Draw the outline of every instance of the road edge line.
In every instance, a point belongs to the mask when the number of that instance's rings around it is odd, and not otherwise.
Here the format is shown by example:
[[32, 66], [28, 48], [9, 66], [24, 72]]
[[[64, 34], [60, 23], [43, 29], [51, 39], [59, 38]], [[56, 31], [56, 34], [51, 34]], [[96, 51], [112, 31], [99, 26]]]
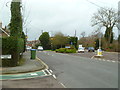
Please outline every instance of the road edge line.
[[65, 88], [67, 88], [63, 83], [59, 83]]
[[45, 65], [46, 68], [43, 70], [48, 69], [49, 69], [48, 65], [41, 60], [40, 58], [36, 57], [36, 59], [38, 59], [41, 63]]

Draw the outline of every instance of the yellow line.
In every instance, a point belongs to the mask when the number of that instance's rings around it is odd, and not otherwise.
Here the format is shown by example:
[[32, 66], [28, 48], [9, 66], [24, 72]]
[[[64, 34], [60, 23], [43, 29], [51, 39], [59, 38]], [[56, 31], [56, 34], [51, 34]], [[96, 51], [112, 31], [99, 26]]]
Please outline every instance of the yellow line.
[[45, 69], [49, 69], [48, 65], [41, 60], [40, 58], [36, 57], [36, 59], [37, 59], [43, 63], [46, 67]]

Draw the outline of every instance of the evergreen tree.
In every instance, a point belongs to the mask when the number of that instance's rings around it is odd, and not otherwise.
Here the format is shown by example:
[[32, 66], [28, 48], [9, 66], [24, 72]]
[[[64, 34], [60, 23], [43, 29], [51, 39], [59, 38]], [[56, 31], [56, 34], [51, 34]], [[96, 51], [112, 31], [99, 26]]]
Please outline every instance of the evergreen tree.
[[39, 38], [40, 41], [43, 47], [43, 49], [46, 49], [44, 50], [49, 49], [50, 49], [50, 37], [48, 32], [46, 32], [42, 33], [42, 34]]
[[22, 36], [22, 21], [21, 8], [21, 0], [18, 0], [18, 2], [15, 2], [15, 0], [12, 0], [11, 5], [11, 17], [10, 28], [10, 32], [11, 36], [20, 37]]
[[71, 45], [75, 45], [73, 46], [77, 49], [78, 48], [77, 44], [78, 46], [78, 38], [76, 37], [69, 37], [69, 44]]

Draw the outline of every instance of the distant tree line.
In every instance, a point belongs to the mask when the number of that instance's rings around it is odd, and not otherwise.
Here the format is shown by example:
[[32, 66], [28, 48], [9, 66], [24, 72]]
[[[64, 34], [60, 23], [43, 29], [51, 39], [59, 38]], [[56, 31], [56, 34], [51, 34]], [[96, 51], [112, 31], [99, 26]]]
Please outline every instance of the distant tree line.
[[48, 32], [43, 32], [42, 35], [40, 35], [39, 39], [41, 44], [45, 50], [48, 49], [52, 49], [53, 50], [61, 48], [64, 48], [66, 46], [74, 46], [74, 48], [77, 48], [77, 44], [78, 40], [77, 37], [74, 37], [66, 36], [62, 33], [60, 32], [56, 33], [53, 37], [50, 37]]
[[[66, 36], [62, 33], [60, 32], [56, 33], [53, 37], [50, 37], [48, 32], [44, 32], [40, 37], [39, 39], [41, 43], [41, 44], [44, 48], [45, 49], [54, 49], [63, 48], [68, 45], [68, 46], [72, 46], [77, 49], [79, 44], [81, 44], [85, 47], [87, 48], [88, 47], [95, 47], [95, 49], [98, 49], [99, 47], [99, 41], [101, 37], [101, 45], [102, 49], [106, 50], [107, 51], [119, 51], [118, 46], [118, 41], [120, 44], [120, 34], [117, 40], [113, 38], [115, 37], [113, 32], [113, 28], [117, 25], [117, 11], [112, 8], [101, 8], [97, 11], [99, 12], [94, 13], [91, 21], [92, 22], [92, 26], [97, 26], [98, 28], [98, 30], [95, 30], [91, 35], [87, 36], [86, 37], [86, 33], [84, 31], [80, 34], [81, 36], [78, 41], [78, 38], [73, 36], [72, 37], [70, 36]], [[105, 27], [105, 34], [102, 33], [101, 30], [102, 27]]]

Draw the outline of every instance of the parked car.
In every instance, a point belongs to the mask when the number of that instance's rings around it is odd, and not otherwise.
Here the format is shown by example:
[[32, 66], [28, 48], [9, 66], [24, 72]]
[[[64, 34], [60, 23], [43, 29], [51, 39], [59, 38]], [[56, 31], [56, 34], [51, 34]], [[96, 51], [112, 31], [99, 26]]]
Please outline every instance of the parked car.
[[78, 53], [82, 52], [83, 54], [85, 50], [85, 48], [83, 47], [79, 47], [78, 49]]
[[27, 46], [26, 49], [28, 51], [30, 51], [32, 48], [33, 47]]
[[94, 52], [95, 51], [94, 47], [88, 47], [88, 52]]
[[38, 51], [43, 51], [43, 47], [42, 46], [38, 46], [38, 50], [37, 48]]

